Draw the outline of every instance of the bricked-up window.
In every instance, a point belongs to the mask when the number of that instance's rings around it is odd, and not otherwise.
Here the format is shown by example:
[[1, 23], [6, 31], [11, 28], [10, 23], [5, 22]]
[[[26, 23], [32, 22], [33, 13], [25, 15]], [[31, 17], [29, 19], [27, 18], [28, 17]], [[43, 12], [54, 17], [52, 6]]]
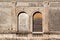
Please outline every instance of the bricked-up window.
[[39, 32], [42, 32], [42, 13], [38, 12], [35, 12], [33, 15], [33, 32], [37, 32], [35, 33]]
[[28, 17], [27, 13], [23, 12], [20, 12], [19, 16], [18, 14], [18, 29], [19, 33], [25, 33], [29, 31], [29, 15]]

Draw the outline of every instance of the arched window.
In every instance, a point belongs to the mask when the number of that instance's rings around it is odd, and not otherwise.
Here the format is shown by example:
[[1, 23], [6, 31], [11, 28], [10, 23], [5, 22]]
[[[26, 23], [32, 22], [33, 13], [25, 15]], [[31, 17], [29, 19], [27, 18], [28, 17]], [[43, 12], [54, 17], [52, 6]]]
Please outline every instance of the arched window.
[[29, 29], [29, 16], [24, 12], [20, 12], [20, 14], [18, 16], [18, 28], [19, 30], [18, 31], [22, 33], [27, 32]]
[[39, 12], [35, 12], [33, 15], [33, 32], [42, 32], [42, 14]]

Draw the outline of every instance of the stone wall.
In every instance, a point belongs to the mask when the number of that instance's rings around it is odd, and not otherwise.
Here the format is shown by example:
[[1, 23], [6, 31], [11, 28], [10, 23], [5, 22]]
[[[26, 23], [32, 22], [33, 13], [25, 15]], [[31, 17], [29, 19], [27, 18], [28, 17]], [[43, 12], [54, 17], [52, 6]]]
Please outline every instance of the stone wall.
[[[25, 0], [27, 1], [23, 0], [12, 0], [14, 1], [10, 0], [0, 0], [0, 40], [60, 40], [60, 33], [59, 35], [60, 31], [60, 17], [59, 19], [60, 15], [60, 4], [59, 0], [37, 0], [39, 1], [35, 0], [31, 1], [33, 0]], [[33, 21], [32, 17], [35, 12], [37, 12], [38, 11], [42, 13], [42, 25], [43, 29], [42, 33], [34, 34], [32, 30], [33, 30], [32, 27], [33, 25], [32, 21], [33, 23], [32, 19]], [[19, 23], [19, 19], [18, 20], [19, 16], [17, 16], [22, 12], [24, 11], [28, 16], [26, 20], [28, 21], [28, 24], [26, 24], [24, 23], [24, 27], [22, 27], [23, 25], [22, 23], [20, 26], [18, 25]], [[22, 17], [26, 17], [26, 15], [23, 15], [19, 17], [22, 19], [24, 18]], [[22, 21], [21, 22], [21, 23], [25, 22], [27, 21], [24, 20]]]
[[60, 27], [59, 29], [60, 25], [60, 9], [56, 8], [50, 8], [49, 11], [49, 30], [52, 31], [56, 31], [54, 32], [58, 31], [56, 32], [60, 31]]

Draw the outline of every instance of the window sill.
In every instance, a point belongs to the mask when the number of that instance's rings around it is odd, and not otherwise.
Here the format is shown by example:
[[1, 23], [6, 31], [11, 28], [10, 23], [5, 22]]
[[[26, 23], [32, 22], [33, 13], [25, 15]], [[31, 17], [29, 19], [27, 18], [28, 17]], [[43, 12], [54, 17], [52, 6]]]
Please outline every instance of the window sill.
[[44, 32], [31, 32], [34, 34], [42, 34]]

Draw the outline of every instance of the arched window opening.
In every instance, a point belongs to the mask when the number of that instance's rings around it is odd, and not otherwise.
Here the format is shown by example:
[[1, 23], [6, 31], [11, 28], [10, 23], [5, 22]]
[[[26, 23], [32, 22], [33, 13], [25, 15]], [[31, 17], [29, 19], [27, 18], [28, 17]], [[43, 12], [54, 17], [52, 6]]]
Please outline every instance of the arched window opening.
[[24, 12], [20, 12], [18, 15], [18, 30], [20, 33], [24, 33], [28, 31], [29, 27], [28, 28], [29, 24], [29, 16]]
[[33, 15], [33, 32], [42, 32], [42, 13], [39, 12], [35, 12]]

